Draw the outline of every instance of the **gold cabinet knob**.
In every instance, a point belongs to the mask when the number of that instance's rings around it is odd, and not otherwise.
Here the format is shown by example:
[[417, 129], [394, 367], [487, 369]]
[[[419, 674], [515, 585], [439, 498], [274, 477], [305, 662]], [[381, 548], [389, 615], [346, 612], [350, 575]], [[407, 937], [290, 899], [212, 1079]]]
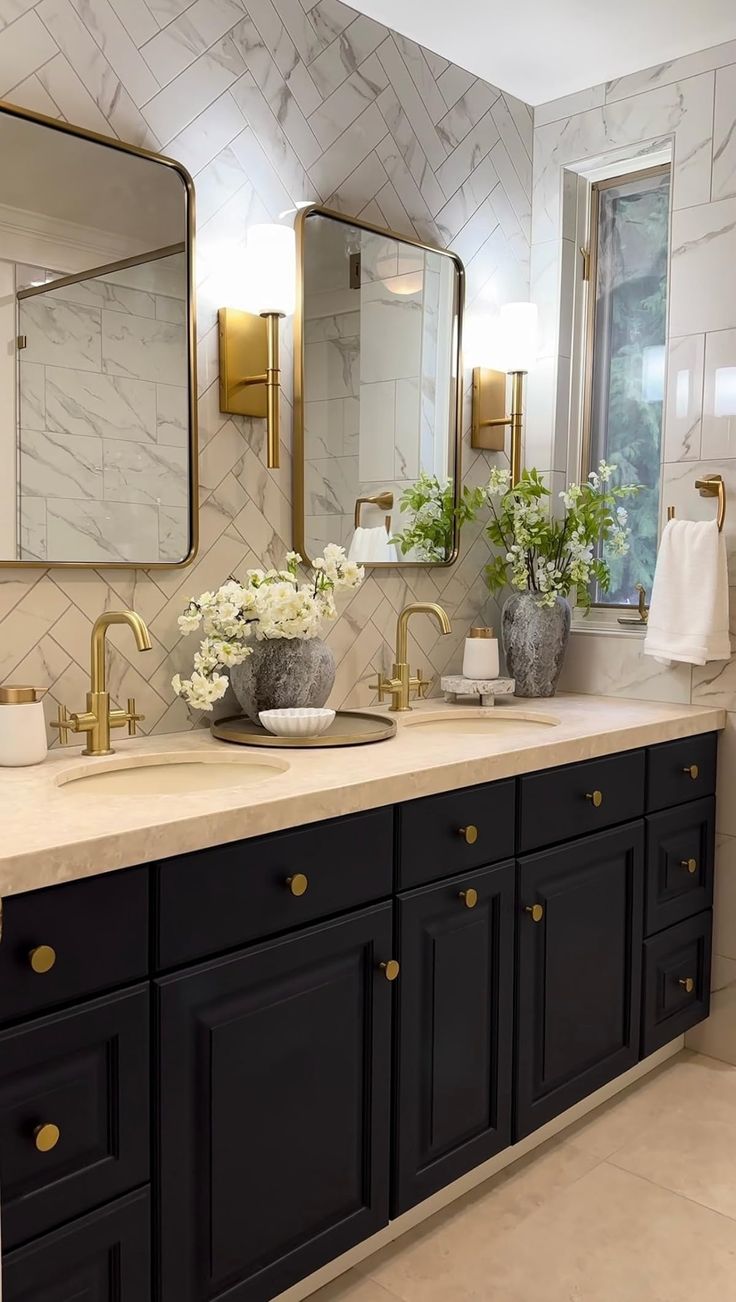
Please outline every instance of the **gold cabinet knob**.
[[459, 893], [459, 897], [464, 903], [466, 908], [471, 909], [475, 908], [478, 902], [478, 894], [476, 888], [469, 888]]
[[525, 911], [530, 915], [533, 922], [537, 923], [541, 922], [544, 916], [544, 906], [538, 903], [530, 906], [525, 906]]
[[603, 802], [603, 795], [601, 791], [596, 789], [592, 792], [586, 794], [586, 799], [592, 803], [595, 808], [599, 808]]
[[691, 780], [696, 780], [699, 776], [699, 766], [696, 764], [692, 764], [683, 768], [683, 773], [690, 776]]
[[479, 833], [477, 826], [470, 824], [466, 827], [458, 828], [458, 833], [465, 841], [468, 845], [472, 845], [477, 842]]
[[47, 1153], [54, 1149], [58, 1143], [60, 1138], [60, 1131], [58, 1126], [52, 1123], [39, 1124], [34, 1130], [34, 1141], [36, 1149], [42, 1153]]
[[292, 894], [297, 897], [303, 896], [306, 892], [309, 884], [307, 876], [301, 872], [290, 876], [286, 880], [286, 884]]
[[387, 961], [381, 962], [379, 966], [387, 981], [392, 982], [396, 980], [400, 971], [400, 965], [397, 960], [392, 959]]
[[32, 949], [29, 953], [29, 959], [30, 965], [33, 971], [38, 974], [44, 974], [49, 972], [55, 965], [57, 956], [53, 947], [46, 945], [41, 945]]
[[697, 860], [694, 858], [689, 858], [684, 860], [680, 861], [682, 867], [686, 869], [690, 875], [694, 875], [697, 871]]
[[680, 978], [678, 983], [688, 994], [692, 993], [695, 987], [695, 983], [694, 979], [690, 977]]

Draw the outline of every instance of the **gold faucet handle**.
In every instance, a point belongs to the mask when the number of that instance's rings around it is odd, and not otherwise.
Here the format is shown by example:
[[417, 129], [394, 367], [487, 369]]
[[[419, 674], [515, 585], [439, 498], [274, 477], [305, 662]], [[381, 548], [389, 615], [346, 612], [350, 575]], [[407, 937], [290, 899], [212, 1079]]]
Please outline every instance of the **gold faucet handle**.
[[369, 684], [369, 687], [373, 690], [377, 692], [379, 703], [383, 703], [385, 692], [387, 691], [389, 684], [382, 674], [379, 674], [377, 682]]
[[58, 729], [60, 744], [67, 744], [69, 733], [75, 731], [74, 722], [74, 716], [69, 713], [65, 705], [60, 704], [58, 708], [56, 720], [51, 721], [51, 726]]
[[425, 680], [423, 676], [423, 669], [419, 668], [416, 673], [416, 679], [415, 681], [417, 697], [423, 700], [426, 696], [426, 692], [431, 687], [431, 680]]
[[128, 698], [127, 703], [127, 710], [126, 714], [128, 726], [128, 732], [129, 736], [135, 736], [137, 733], [137, 724], [145, 720], [145, 715], [137, 713], [136, 708], [136, 703], [135, 698]]

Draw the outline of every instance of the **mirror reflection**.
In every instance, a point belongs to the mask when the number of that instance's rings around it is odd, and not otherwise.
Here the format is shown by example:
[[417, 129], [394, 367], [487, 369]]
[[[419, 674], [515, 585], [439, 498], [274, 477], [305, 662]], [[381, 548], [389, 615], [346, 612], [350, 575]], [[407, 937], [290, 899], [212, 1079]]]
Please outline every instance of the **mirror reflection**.
[[[453, 558], [456, 541], [453, 511], [458, 452], [458, 354], [462, 288], [462, 267], [453, 255], [414, 244], [336, 214], [313, 209], [301, 218], [301, 265], [303, 300], [303, 473], [302, 532], [296, 544], [309, 558], [320, 554], [327, 542], [343, 544], [352, 559], [366, 564], [447, 563]], [[427, 484], [436, 485], [428, 509], [447, 511], [445, 526], [434, 531], [434, 544], [416, 541], [409, 531]]]
[[187, 188], [180, 172], [168, 164], [3, 112], [0, 116], [0, 148], [6, 165], [0, 183], [0, 310], [7, 347], [2, 351], [7, 393], [16, 394], [0, 415], [0, 559], [3, 563], [180, 565], [191, 553], [193, 542], [189, 275]]

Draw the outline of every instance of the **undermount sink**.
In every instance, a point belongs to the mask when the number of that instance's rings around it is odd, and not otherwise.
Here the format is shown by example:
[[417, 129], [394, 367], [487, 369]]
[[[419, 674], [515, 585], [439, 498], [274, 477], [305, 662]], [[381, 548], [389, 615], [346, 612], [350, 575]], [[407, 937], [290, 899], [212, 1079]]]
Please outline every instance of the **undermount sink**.
[[560, 721], [555, 717], [538, 711], [512, 706], [497, 705], [492, 707], [448, 707], [441, 711], [424, 711], [402, 719], [402, 727], [420, 728], [427, 732], [440, 732], [458, 735], [478, 735], [518, 728], [527, 731], [531, 728], [542, 726], [556, 726]]
[[97, 768], [91, 763], [57, 776], [56, 783], [71, 794], [115, 796], [150, 796], [192, 794], [197, 792], [249, 787], [268, 781], [288, 771], [289, 765], [284, 761], [246, 756], [224, 758], [220, 755], [174, 753], [151, 756], [125, 756], [116, 761], [104, 762]]

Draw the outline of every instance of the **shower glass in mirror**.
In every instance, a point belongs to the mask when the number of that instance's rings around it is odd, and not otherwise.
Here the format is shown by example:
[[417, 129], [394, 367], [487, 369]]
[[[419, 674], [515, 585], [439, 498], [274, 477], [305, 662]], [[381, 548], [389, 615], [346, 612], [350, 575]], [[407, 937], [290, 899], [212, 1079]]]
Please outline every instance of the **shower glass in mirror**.
[[[352, 559], [367, 564], [450, 564], [456, 558], [458, 539], [453, 513], [460, 470], [460, 343], [464, 274], [459, 259], [447, 252], [423, 246], [357, 220], [314, 207], [304, 210], [297, 219], [299, 301], [295, 323], [295, 434], [294, 497], [295, 547], [308, 559], [320, 555], [328, 542], [344, 545]], [[420, 510], [442, 514], [441, 526], [403, 550], [399, 538], [416, 519], [418, 492], [428, 480], [435, 484], [434, 497], [444, 497], [443, 507], [432, 503]]]
[[196, 550], [196, 453], [191, 286], [192, 183], [178, 164], [11, 110], [0, 110], [0, 317], [5, 345], [0, 351], [7, 396], [0, 415], [0, 562], [5, 564], [169, 567], [187, 563]]

